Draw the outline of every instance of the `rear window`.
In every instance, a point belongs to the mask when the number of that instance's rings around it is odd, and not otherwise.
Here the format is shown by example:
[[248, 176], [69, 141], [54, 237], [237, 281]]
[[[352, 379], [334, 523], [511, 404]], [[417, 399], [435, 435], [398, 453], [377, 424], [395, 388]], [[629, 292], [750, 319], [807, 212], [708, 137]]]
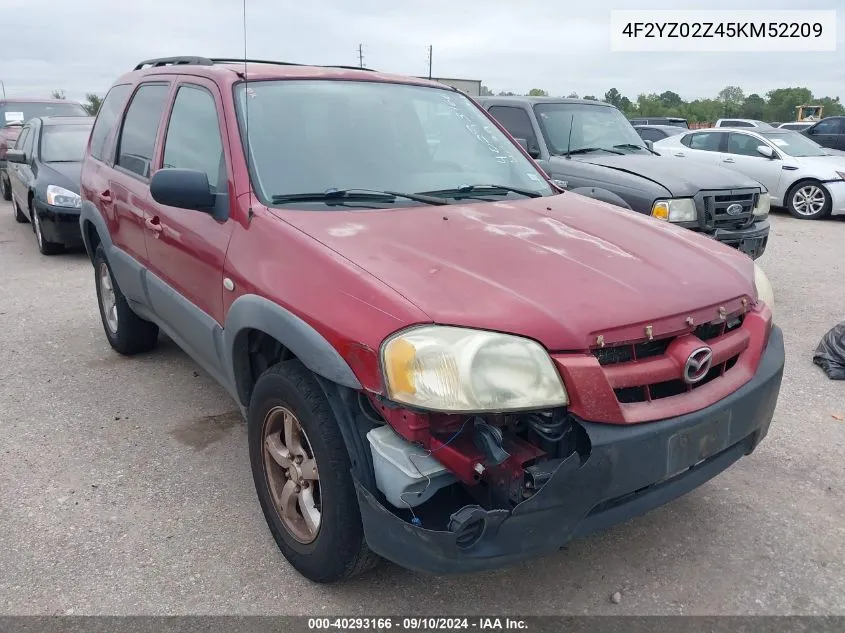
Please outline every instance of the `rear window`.
[[40, 143], [40, 152], [41, 160], [45, 162], [81, 162], [87, 143], [91, 129], [91, 125], [47, 125], [42, 127], [42, 133]]
[[56, 116], [88, 116], [87, 112], [79, 103], [57, 101], [55, 102], [16, 102], [0, 105], [0, 125], [6, 125], [10, 123], [23, 122], [35, 117]]

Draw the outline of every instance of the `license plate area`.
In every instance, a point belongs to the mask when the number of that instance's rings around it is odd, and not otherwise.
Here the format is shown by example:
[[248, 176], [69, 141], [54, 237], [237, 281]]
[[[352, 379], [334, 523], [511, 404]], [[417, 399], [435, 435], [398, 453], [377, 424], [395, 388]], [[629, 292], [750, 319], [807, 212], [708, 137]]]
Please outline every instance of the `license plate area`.
[[668, 478], [676, 475], [729, 447], [731, 432], [731, 411], [729, 410], [701, 423], [673, 434], [668, 440], [666, 470]]

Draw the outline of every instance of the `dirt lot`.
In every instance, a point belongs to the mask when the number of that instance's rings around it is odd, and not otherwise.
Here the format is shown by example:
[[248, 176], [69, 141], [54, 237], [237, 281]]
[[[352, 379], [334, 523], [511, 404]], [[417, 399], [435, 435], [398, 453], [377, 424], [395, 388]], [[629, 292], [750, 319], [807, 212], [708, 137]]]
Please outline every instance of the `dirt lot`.
[[[845, 384], [830, 382], [811, 362], [812, 350], [828, 327], [845, 318], [845, 221], [802, 222], [777, 213], [768, 253], [761, 259], [777, 291], [776, 319], [784, 329], [788, 356], [783, 388], [771, 433], [756, 453], [693, 493], [645, 516], [569, 546], [559, 553], [509, 570], [455, 578], [423, 577], [388, 564], [344, 586], [324, 587], [309, 584], [285, 563], [268, 533], [256, 499], [248, 465], [245, 427], [227, 395], [169, 340], [145, 357], [124, 359], [109, 349], [97, 314], [92, 268], [83, 254], [39, 256], [30, 226], [15, 223], [9, 204], [0, 202], [0, 603], [0, 613], [13, 614], [355, 614], [582, 614], [845, 613]], [[617, 590], [623, 595], [618, 605], [608, 599]]]

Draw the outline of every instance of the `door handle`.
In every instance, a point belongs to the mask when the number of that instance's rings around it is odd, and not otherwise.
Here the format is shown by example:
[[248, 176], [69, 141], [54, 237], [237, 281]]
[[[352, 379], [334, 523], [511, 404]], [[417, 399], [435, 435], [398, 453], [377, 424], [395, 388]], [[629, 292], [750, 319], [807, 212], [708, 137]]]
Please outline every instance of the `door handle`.
[[677, 152], [679, 153], [675, 153], [674, 156], [679, 157], [683, 157], [686, 155], [682, 152]]
[[163, 225], [161, 225], [158, 216], [151, 218], [145, 218], [145, 224], [148, 229], [156, 233], [161, 233], [163, 230]]
[[101, 191], [98, 195], [100, 201], [106, 203], [110, 203], [112, 200], [112, 198], [109, 190]]
[[724, 159], [723, 162], [728, 163], [735, 163], [735, 160], [730, 158], [726, 158], [728, 159]]

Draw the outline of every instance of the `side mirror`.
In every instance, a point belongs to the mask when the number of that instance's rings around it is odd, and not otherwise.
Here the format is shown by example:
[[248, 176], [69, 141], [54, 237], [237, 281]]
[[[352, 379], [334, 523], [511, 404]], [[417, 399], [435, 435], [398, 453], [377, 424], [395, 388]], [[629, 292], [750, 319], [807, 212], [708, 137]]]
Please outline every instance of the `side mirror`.
[[767, 158], [772, 159], [774, 158], [774, 152], [771, 147], [764, 145], [759, 145], [756, 149], [759, 154]]
[[649, 140], [646, 140], [644, 141], [645, 145], [648, 149], [653, 151], [653, 145], [654, 145], [653, 141]]
[[150, 192], [153, 198], [157, 203], [167, 206], [209, 212], [213, 211], [216, 201], [216, 196], [211, 190], [206, 173], [197, 170], [174, 168], [165, 168], [156, 172], [153, 176], [150, 183]]
[[25, 164], [28, 162], [26, 154], [23, 150], [13, 149], [9, 149], [6, 153], [6, 160], [11, 163]]
[[540, 149], [534, 144], [529, 144], [526, 138], [515, 138], [515, 139], [527, 152], [533, 159], [538, 159], [541, 155]]
[[528, 144], [526, 139], [524, 138], [519, 138], [515, 137], [514, 140], [520, 145], [527, 151], [528, 151]]

